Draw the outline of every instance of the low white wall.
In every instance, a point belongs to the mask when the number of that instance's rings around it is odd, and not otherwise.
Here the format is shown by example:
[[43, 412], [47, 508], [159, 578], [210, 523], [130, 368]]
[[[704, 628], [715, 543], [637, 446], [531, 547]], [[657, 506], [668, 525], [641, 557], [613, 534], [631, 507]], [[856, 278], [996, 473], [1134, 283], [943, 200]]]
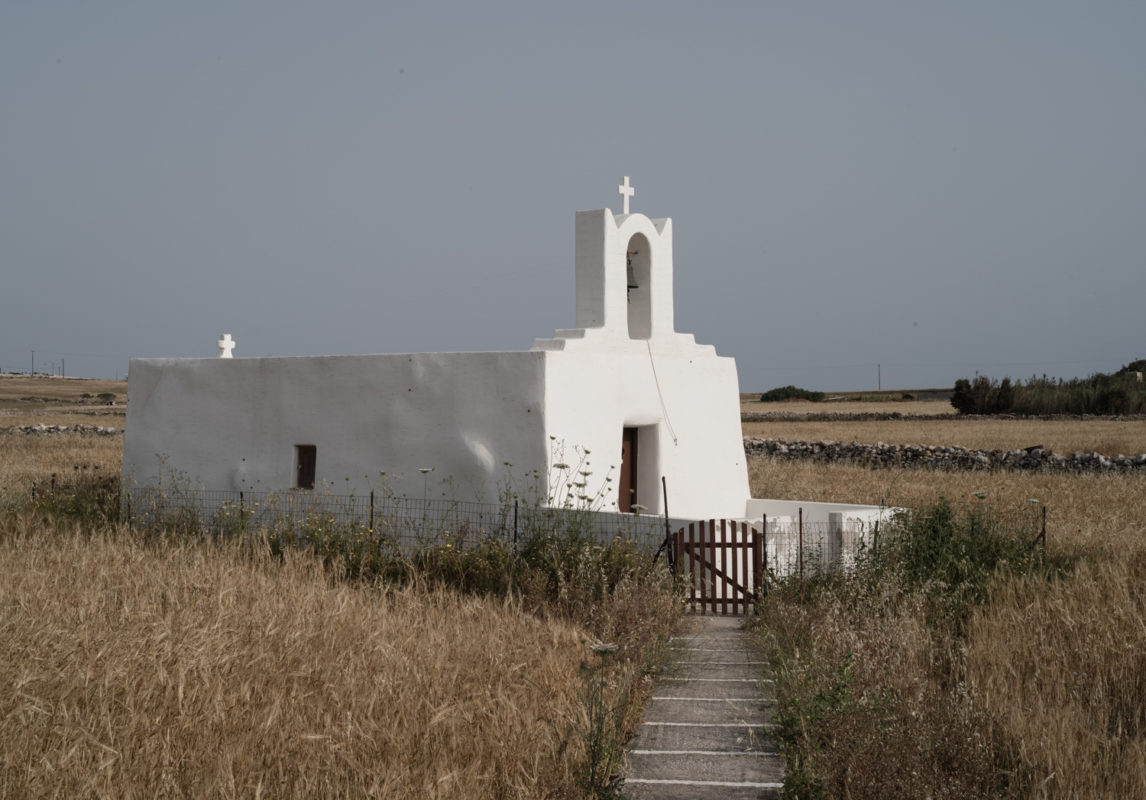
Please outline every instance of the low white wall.
[[898, 512], [897, 508], [849, 504], [759, 499], [750, 499], [747, 505], [747, 512], [758, 528], [767, 516], [766, 551], [769, 572], [777, 576], [799, 574], [802, 565], [804, 573], [851, 569], [860, 551], [873, 545], [878, 529]]
[[865, 505], [817, 502], [804, 502], [793, 500], [760, 499], [752, 498], [747, 501], [746, 519], [759, 523], [765, 514], [771, 520], [782, 518], [798, 519], [802, 508], [804, 522], [814, 524], [828, 524], [831, 514], [842, 514], [844, 520], [857, 520], [865, 523], [889, 519], [896, 509], [885, 507]]

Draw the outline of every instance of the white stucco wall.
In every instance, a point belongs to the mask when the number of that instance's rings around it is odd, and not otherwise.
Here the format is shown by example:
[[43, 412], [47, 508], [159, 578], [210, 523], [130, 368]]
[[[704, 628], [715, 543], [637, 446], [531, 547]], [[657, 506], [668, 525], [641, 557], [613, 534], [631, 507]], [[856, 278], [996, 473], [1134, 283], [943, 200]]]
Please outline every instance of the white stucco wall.
[[[123, 473], [128, 486], [155, 484], [164, 468], [175, 469], [191, 489], [280, 490], [294, 486], [295, 444], [311, 444], [317, 447], [316, 489], [325, 484], [333, 493], [363, 493], [383, 485], [399, 494], [421, 497], [428, 482], [433, 497], [447, 495], [459, 500], [495, 501], [509, 461], [522, 473], [545, 467], [547, 459], [543, 401], [544, 353], [522, 352], [234, 359], [136, 359], [131, 362]], [[434, 468], [427, 480], [418, 471], [420, 467]]]
[[575, 445], [589, 450], [592, 472], [589, 485], [596, 490], [608, 473], [614, 478], [604, 498], [606, 508], [616, 508], [623, 427], [638, 427], [638, 485], [636, 501], [653, 513], [664, 512], [660, 477], [666, 476], [671, 514], [682, 517], [719, 516], [742, 517], [749, 492], [745, 456], [741, 440], [735, 366], [731, 359], [718, 358], [710, 348], [653, 348], [652, 359], [644, 342], [616, 341], [614, 348], [591, 348], [552, 353], [545, 393], [547, 433], [566, 446], [566, 463]]

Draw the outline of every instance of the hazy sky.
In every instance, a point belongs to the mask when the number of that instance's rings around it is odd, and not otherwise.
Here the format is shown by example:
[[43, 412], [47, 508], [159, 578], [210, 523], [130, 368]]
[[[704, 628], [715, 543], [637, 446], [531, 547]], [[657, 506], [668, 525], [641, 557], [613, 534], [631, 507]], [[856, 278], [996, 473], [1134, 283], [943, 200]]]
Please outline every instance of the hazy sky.
[[1085, 375], [1146, 357], [1146, 2], [969, 2], [535, 3], [67, 2], [0, 0], [0, 369], [48, 371], [121, 378], [132, 356], [214, 356], [218, 334], [231, 332], [242, 356], [518, 349], [573, 323], [573, 217], [575, 210], [621, 206], [615, 186], [628, 174], [637, 191], [632, 210], [674, 220], [676, 326], [737, 360], [745, 392], [791, 383], [817, 389], [874, 389], [880, 364], [884, 389], [949, 385], [960, 376]]

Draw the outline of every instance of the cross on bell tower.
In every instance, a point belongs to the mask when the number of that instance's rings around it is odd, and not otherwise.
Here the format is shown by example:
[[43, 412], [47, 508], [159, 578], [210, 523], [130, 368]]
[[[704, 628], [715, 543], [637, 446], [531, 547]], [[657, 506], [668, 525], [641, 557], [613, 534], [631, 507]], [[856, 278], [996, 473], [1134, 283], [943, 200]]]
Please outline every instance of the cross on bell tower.
[[630, 199], [635, 193], [635, 188], [629, 184], [629, 176], [625, 175], [623, 179], [623, 183], [618, 186], [618, 191], [622, 198], [622, 214], [629, 214], [629, 203]]

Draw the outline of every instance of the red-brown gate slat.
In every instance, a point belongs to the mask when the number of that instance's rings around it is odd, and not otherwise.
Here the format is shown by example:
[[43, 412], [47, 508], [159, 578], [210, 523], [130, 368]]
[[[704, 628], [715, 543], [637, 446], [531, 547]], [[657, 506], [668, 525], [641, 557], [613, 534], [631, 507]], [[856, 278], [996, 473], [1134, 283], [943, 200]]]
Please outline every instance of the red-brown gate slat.
[[729, 538], [730, 526], [727, 520], [721, 520], [720, 546], [722, 571], [725, 577], [722, 583], [723, 596], [724, 602], [722, 606], [726, 615], [731, 607], [731, 613], [735, 614], [735, 590], [728, 582], [734, 580], [732, 572], [733, 567], [729, 563], [729, 556], [734, 554], [733, 539]]
[[753, 564], [754, 580], [753, 584], [756, 590], [756, 597], [762, 600], [764, 591], [764, 583], [766, 579], [765, 565], [766, 563], [766, 552], [765, 548], [766, 540], [763, 533], [758, 533], [753, 531]]
[[673, 534], [673, 577], [677, 580], [681, 580], [681, 560], [684, 556], [684, 527], [680, 530]]
[[752, 530], [747, 522], [741, 522], [741, 529], [742, 534], [741, 539], [743, 546], [739, 554], [741, 558], [742, 566], [742, 574], [744, 577], [744, 601], [745, 613], [748, 613], [748, 606], [750, 599], [750, 589], [756, 587], [749, 566], [752, 538]]
[[711, 607], [715, 614], [719, 600], [717, 591], [715, 525], [715, 520], [709, 520], [705, 537], [706, 548], [704, 557], [708, 574], [708, 585], [706, 589]]
[[705, 558], [698, 558], [697, 548], [704, 539], [704, 526], [697, 532], [697, 523], [692, 523], [689, 527], [689, 540], [690, 544], [689, 551], [692, 555], [692, 564], [693, 568], [692, 579], [692, 606], [695, 611], [699, 600], [701, 613], [705, 611]]
[[736, 548], [737, 542], [737, 525], [735, 521], [729, 522], [730, 534], [730, 549], [726, 550], [726, 559], [731, 562], [731, 568], [729, 574], [734, 585], [731, 588], [732, 595], [731, 610], [734, 615], [739, 614], [739, 591], [737, 587], [740, 585], [738, 581], [738, 552]]

